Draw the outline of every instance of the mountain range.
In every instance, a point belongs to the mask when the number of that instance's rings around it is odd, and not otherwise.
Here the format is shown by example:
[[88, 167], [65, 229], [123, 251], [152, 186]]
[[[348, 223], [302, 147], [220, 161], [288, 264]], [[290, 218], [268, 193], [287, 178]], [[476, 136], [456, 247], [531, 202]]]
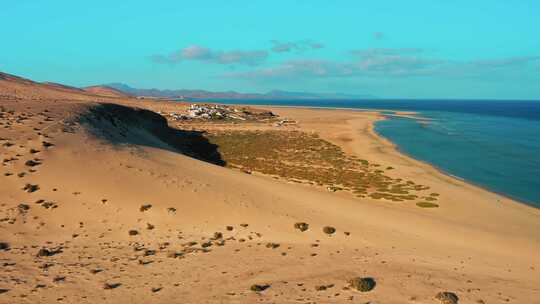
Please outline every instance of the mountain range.
[[135, 88], [122, 83], [108, 83], [100, 87], [108, 87], [132, 96], [152, 98], [181, 99], [268, 99], [373, 99], [377, 97], [370, 95], [358, 95], [338, 93], [320, 93], [298, 92], [294, 92], [275, 90], [263, 94], [257, 93], [241, 93], [234, 91], [212, 92], [214, 91], [200, 90], [176, 89], [175, 90], [165, 89], [145, 89]]

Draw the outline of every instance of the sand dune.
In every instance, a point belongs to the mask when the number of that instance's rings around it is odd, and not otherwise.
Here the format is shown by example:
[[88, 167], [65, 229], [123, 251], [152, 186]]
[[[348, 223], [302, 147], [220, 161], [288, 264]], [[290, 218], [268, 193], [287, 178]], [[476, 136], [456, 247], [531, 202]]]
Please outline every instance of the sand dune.
[[[117, 98], [109, 99], [3, 76], [0, 80], [0, 152], [3, 161], [0, 174], [0, 303], [288, 303], [454, 303], [451, 296], [439, 292], [453, 292], [459, 299], [459, 303], [537, 303], [540, 295], [540, 216], [539, 211], [444, 175], [429, 166], [399, 154], [391, 144], [376, 136], [370, 126], [381, 116], [374, 112], [361, 112], [280, 108], [268, 108], [283, 117], [289, 117], [299, 122], [293, 126], [277, 127], [272, 124], [214, 125], [209, 128], [298, 130], [317, 133], [324, 139], [341, 147], [345, 152], [395, 169], [389, 172], [394, 178], [413, 179], [440, 194], [439, 208], [418, 208], [414, 202], [391, 202], [368, 197], [360, 198], [345, 192], [329, 192], [325, 188], [289, 182], [257, 173], [249, 174], [198, 160], [184, 141], [187, 132], [156, 112], [183, 110], [186, 104]], [[359, 277], [373, 279], [376, 284], [371, 291], [361, 292], [349, 280]], [[306, 223], [302, 232], [296, 223]]]

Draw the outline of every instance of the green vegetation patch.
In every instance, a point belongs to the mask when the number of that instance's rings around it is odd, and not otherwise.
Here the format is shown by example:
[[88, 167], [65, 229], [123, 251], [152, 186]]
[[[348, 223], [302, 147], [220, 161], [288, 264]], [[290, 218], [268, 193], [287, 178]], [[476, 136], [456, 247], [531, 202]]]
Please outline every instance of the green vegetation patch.
[[349, 191], [360, 197], [368, 196], [374, 199], [382, 199], [398, 202], [418, 199], [417, 192], [429, 189], [429, 187], [416, 184], [412, 181], [405, 181], [387, 176], [380, 166], [354, 156], [347, 156], [340, 147], [320, 138], [317, 134], [298, 131], [278, 130], [251, 130], [247, 131], [233, 130], [208, 130], [203, 134], [209, 143], [217, 147], [217, 151], [227, 167], [239, 169], [249, 172], [258, 172], [294, 182], [323, 186], [330, 191]]

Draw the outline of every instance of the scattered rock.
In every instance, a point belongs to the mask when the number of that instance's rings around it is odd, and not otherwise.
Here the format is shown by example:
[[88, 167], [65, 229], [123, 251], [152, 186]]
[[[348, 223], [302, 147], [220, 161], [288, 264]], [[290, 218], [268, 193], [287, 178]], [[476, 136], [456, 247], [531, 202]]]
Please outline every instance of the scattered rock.
[[46, 271], [51, 267], [55, 265], [54, 263], [45, 263], [39, 266], [38, 267], [43, 270]]
[[445, 304], [457, 304], [459, 300], [458, 296], [455, 293], [451, 292], [440, 292], [434, 297], [442, 303]]
[[22, 203], [18, 205], [18, 209], [20, 213], [26, 213], [30, 208], [30, 206], [26, 204]]
[[147, 223], [147, 229], [149, 230], [153, 230], [155, 227], [153, 224]]
[[0, 250], [6, 251], [10, 249], [10, 245], [6, 242], [0, 242]]
[[325, 226], [323, 229], [323, 232], [329, 235], [333, 234], [337, 231], [336, 230], [334, 227], [329, 226]]
[[42, 144], [45, 148], [48, 148], [53, 146], [55, 145], [49, 142], [43, 141]]
[[267, 248], [275, 249], [280, 247], [280, 244], [276, 243], [267, 243], [266, 245], [266, 249]]
[[34, 203], [38, 204], [47, 209], [54, 209], [58, 207], [59, 206], [55, 203], [50, 201], [46, 201], [42, 199], [39, 200]]
[[241, 227], [246, 228], [249, 226], [247, 223], [244, 223], [240, 224]]
[[144, 204], [146, 205], [142, 205], [140, 208], [140, 211], [143, 212], [144, 212], [152, 208], [152, 205], [150, 204]]
[[213, 240], [218, 240], [223, 238], [223, 234], [220, 232], [215, 232], [212, 238], [210, 239]]
[[158, 292], [162, 290], [162, 287], [154, 287], [150, 289], [152, 290], [151, 291], [154, 293]]
[[35, 191], [39, 190], [39, 186], [37, 185], [35, 185], [27, 183], [24, 187], [23, 190], [24, 190], [29, 193], [35, 192]]
[[309, 224], [308, 224], [304, 222], [298, 222], [294, 224], [294, 228], [295, 228], [303, 232], [308, 230], [309, 228]]
[[123, 284], [119, 283], [105, 283], [103, 287], [104, 289], [108, 290], [117, 288], [121, 286]]
[[41, 248], [38, 252], [36, 256], [39, 257], [48, 257], [53, 256], [57, 254], [62, 253], [62, 249], [60, 248], [49, 249], [45, 248]]
[[40, 162], [33, 160], [29, 160], [25, 162], [25, 165], [31, 167], [37, 166], [42, 164], [40, 163], [42, 162]]
[[136, 230], [132, 229], [133, 230], [129, 230], [128, 234], [131, 236], [134, 236], [139, 234], [140, 233]]
[[261, 292], [269, 288], [271, 287], [269, 286], [271, 285], [267, 284], [258, 285], [260, 284], [255, 284], [251, 286], [250, 289], [251, 290], [255, 292]]
[[323, 291], [328, 289], [334, 287], [334, 284], [329, 284], [327, 285], [319, 285], [315, 286], [315, 290], [319, 291]]
[[155, 250], [147, 249], [144, 252], [144, 256], [152, 256], [156, 254], [156, 251]]
[[229, 231], [233, 231], [234, 229], [234, 227], [232, 226], [226, 226], [226, 230]]
[[349, 281], [350, 285], [357, 290], [362, 292], [366, 292], [370, 291], [374, 289], [376, 285], [376, 281], [372, 278], [368, 277], [363, 278], [361, 277], [356, 277], [358, 278], [354, 278]]
[[167, 254], [167, 257], [172, 258], [176, 258], [183, 257], [185, 253], [181, 252], [172, 251]]

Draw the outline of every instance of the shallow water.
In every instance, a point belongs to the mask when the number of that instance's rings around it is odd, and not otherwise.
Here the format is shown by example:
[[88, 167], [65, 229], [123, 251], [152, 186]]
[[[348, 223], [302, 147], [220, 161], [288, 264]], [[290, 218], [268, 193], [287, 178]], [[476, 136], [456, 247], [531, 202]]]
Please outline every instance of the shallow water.
[[422, 112], [422, 116], [434, 119], [428, 122], [421, 122], [412, 119], [394, 118], [377, 123], [374, 130], [398, 145], [400, 150], [416, 158], [430, 163], [453, 175], [458, 176], [484, 187], [540, 207], [540, 121], [509, 117], [445, 112]]
[[346, 108], [362, 108], [409, 111], [414, 111], [432, 120], [426, 121], [394, 117], [376, 123], [375, 131], [397, 144], [400, 150], [415, 158], [432, 164], [444, 171], [491, 190], [540, 208], [540, 101], [511, 101], [425, 100], [376, 100], [354, 101], [318, 100], [289, 101], [283, 100], [261, 100], [255, 101], [237, 100], [222, 102], [234, 103]]

